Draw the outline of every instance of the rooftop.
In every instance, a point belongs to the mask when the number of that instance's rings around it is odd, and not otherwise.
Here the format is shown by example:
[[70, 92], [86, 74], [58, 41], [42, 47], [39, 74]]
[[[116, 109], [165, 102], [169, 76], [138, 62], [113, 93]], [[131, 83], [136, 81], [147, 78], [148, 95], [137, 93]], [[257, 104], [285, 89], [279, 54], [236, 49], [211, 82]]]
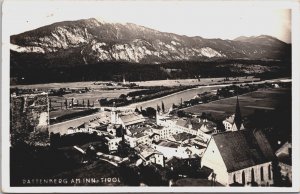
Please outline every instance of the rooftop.
[[[206, 132], [210, 132], [214, 130], [214, 127], [216, 127], [216, 124], [213, 122], [206, 119], [194, 118], [181, 118], [177, 120], [176, 125], [183, 126], [181, 127], [189, 128], [191, 124], [191, 129], [196, 130], [200, 129], [202, 127], [202, 129], [201, 130], [206, 133]], [[205, 127], [203, 127], [201, 126], [205, 125]]]
[[180, 141], [181, 142], [186, 140], [189, 139], [196, 137], [197, 136], [184, 132], [176, 134], [173, 135], [173, 136], [176, 141]]
[[159, 140], [157, 143], [157, 145], [164, 146], [165, 147], [176, 148], [180, 146], [180, 144], [179, 143], [166, 140]]
[[241, 131], [227, 132], [215, 134], [214, 133], [213, 138], [218, 148], [226, 166], [228, 172], [232, 172], [256, 165], [272, 161], [276, 157], [272, 149], [270, 144], [266, 138], [262, 131], [258, 130], [251, 131], [245, 130], [239, 130]]
[[145, 121], [145, 118], [140, 114], [138, 114], [134, 112], [134, 113], [123, 114], [119, 116], [122, 121], [123, 121], [124, 125], [130, 125], [143, 122]]
[[151, 147], [147, 145], [143, 144], [139, 144], [139, 145], [135, 147], [135, 150], [139, 152], [141, 156], [145, 159], [155, 153], [160, 153]]

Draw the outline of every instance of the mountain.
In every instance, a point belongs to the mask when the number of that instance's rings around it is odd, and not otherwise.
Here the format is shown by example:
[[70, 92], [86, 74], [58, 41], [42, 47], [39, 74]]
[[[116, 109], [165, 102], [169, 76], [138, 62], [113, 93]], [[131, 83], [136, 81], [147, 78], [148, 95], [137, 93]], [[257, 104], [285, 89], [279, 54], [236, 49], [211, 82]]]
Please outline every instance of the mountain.
[[[240, 37], [234, 40], [210, 39], [206, 39], [198, 36], [192, 37], [170, 33], [162, 32], [142, 26], [130, 23], [123, 24], [115, 23], [110, 23], [94, 18], [80, 20], [59, 22], [16, 35], [10, 36], [11, 48], [11, 77], [20, 77], [24, 76], [32, 77], [32, 72], [43, 72], [52, 69], [52, 73], [56, 76], [61, 72], [65, 73], [72, 67], [82, 67], [91, 66], [100, 68], [97, 66], [110, 63], [150, 64], [162, 64], [176, 62], [198, 62], [243, 59], [241, 60], [290, 61], [291, 55], [291, 45], [281, 41], [273, 37], [263, 35], [256, 37]], [[44, 79], [41, 74], [37, 79]]]
[[159, 63], [171, 61], [194, 60], [204, 60], [208, 58], [226, 58], [231, 59], [235, 58], [256, 59], [284, 59], [290, 51], [290, 45], [270, 36], [262, 36], [246, 38], [241, 37], [234, 40], [206, 39], [199, 37], [190, 37], [157, 31], [152, 29], [129, 23], [125, 24], [109, 23], [92, 18], [84, 20], [60, 22], [16, 35], [11, 36], [11, 50], [20, 53], [38, 53], [43, 54], [52, 60], [54, 53], [58, 53], [57, 57], [66, 57], [75, 52], [79, 62], [82, 61], [86, 64], [102, 61], [124, 61], [138, 63]]
[[261, 35], [259, 36], [250, 36], [252, 37], [241, 36], [235, 39], [234, 40], [234, 41], [238, 41], [246, 43], [250, 43], [258, 45], [264, 45], [272, 47], [280, 47], [286, 43], [274, 37], [266, 35]]

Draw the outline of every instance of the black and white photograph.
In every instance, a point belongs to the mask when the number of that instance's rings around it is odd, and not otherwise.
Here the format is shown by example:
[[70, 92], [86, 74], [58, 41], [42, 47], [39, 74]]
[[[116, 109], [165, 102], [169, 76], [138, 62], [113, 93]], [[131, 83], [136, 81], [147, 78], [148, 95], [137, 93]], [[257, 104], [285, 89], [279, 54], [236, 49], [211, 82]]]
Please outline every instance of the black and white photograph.
[[278, 191], [297, 191], [299, 187], [295, 150], [299, 152], [299, 133], [295, 107], [299, 104], [299, 96], [294, 96], [296, 80], [294, 75], [297, 69], [294, 58], [296, 45], [293, 24], [299, 10], [297, 1], [258, 2], [254, 1], [112, 1], [26, 1], [5, 1], [3, 5], [2, 32], [3, 37], [2, 94], [2, 186], [4, 191], [45, 192], [54, 191], [59, 192], [114, 191], [174, 191], [204, 191], [261, 191], [271, 191], [274, 187]]

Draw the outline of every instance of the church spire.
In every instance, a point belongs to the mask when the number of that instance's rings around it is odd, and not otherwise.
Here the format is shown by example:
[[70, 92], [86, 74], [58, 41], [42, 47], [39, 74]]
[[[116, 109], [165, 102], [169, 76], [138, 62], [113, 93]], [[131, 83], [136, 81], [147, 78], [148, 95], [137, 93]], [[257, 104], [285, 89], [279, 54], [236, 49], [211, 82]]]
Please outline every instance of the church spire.
[[236, 108], [235, 113], [234, 122], [237, 128], [237, 130], [240, 130], [242, 125], [242, 117], [240, 109], [238, 95], [237, 96]]

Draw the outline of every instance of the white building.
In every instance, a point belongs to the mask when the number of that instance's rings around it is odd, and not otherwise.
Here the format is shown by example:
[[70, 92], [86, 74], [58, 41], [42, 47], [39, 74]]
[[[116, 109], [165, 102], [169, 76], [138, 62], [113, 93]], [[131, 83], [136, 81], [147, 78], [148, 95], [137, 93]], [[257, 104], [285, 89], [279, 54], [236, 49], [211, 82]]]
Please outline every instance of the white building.
[[190, 134], [195, 135], [201, 139], [205, 142], [208, 142], [211, 137], [211, 135], [215, 133], [216, 131], [216, 124], [213, 122], [206, 119], [194, 118], [180, 118], [182, 119], [178, 119], [174, 127], [174, 129], [178, 131], [179, 132], [185, 132]]
[[274, 154], [272, 149], [266, 138], [261, 131], [251, 131], [243, 130], [241, 131], [227, 132], [216, 134], [214, 134], [209, 142], [208, 146], [203, 155], [201, 165], [212, 169], [215, 176], [215, 180], [220, 183], [227, 186], [234, 184], [248, 185], [251, 183], [255, 183], [258, 185], [272, 185], [273, 183], [272, 162], [274, 158]]
[[153, 164], [157, 164], [163, 167], [165, 166], [165, 158], [163, 154], [157, 151], [148, 145], [145, 144], [141, 144], [137, 146], [136, 145], [135, 149], [139, 154], [138, 153], [139, 157], [143, 160], [144, 165]]
[[158, 126], [157, 127], [153, 127], [152, 129], [154, 133], [159, 134], [159, 139], [168, 139], [170, 135], [174, 134], [172, 133], [172, 129], [168, 127]]
[[[232, 114], [232, 115], [228, 117], [222, 122], [224, 126], [226, 131], [237, 131], [238, 129], [237, 125], [235, 123], [235, 114]], [[240, 130], [244, 130], [245, 128], [243, 124], [244, 123], [241, 123]]]
[[175, 157], [183, 159], [190, 158], [194, 155], [200, 155], [201, 150], [195, 148], [194, 146], [186, 144], [182, 144], [177, 142], [166, 140], [161, 140], [156, 144], [150, 144], [150, 146], [156, 150], [161, 153], [167, 158], [169, 159], [170, 158]]
[[152, 142], [152, 140], [150, 137], [153, 133], [151, 127], [137, 127], [133, 128], [129, 128], [126, 130], [126, 134], [124, 136], [125, 139], [130, 146], [131, 147], [135, 147], [140, 144], [147, 144]]
[[106, 137], [106, 138], [108, 142], [108, 148], [110, 152], [113, 152], [118, 150], [118, 147], [120, 143], [122, 140], [122, 138], [121, 137], [117, 138], [112, 138]]

